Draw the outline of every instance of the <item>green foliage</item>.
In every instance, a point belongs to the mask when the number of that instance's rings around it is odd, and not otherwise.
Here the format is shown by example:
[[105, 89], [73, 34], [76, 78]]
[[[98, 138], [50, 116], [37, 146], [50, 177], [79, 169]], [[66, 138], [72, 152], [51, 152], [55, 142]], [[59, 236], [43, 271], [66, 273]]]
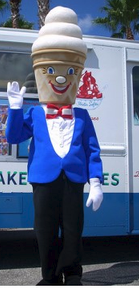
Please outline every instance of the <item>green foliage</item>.
[[[23, 29], [33, 29], [34, 27], [34, 23], [29, 22], [25, 20], [23, 16], [20, 16], [18, 22], [18, 28]], [[10, 17], [6, 22], [2, 23], [2, 25], [0, 26], [12, 28], [13, 27], [12, 24], [12, 20]]]
[[1, 0], [0, 1], [0, 13], [3, 13], [8, 7], [9, 6], [7, 1]]
[[100, 17], [93, 20], [92, 23], [93, 23], [105, 26], [109, 31], [113, 32], [112, 37], [118, 37], [122, 38], [126, 37], [128, 39], [133, 39], [135, 34], [139, 33], [139, 0], [106, 0], [106, 6], [101, 7], [101, 11], [105, 13], [107, 15], [106, 16], [102, 18]]
[[[33, 29], [34, 27], [34, 23], [28, 22], [24, 17], [20, 15], [19, 10], [20, 12], [20, 8], [21, 2], [23, 0], [10, 0], [8, 1], [0, 0], [0, 11], [1, 13], [5, 11], [5, 9], [7, 9], [11, 10], [11, 18], [7, 19], [5, 22], [0, 24], [0, 26], [5, 27], [14, 28], [12, 27], [17, 28], [13, 26], [13, 17], [14, 19], [16, 18], [18, 22], [17, 21], [18, 27], [18, 28], [25, 29]], [[14, 18], [13, 16], [14, 14]]]

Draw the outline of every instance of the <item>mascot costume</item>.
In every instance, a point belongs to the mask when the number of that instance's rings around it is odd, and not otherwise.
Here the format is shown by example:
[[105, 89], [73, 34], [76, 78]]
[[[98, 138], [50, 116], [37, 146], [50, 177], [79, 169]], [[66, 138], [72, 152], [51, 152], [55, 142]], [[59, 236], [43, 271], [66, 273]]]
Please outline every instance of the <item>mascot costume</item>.
[[[90, 182], [90, 190], [86, 205], [87, 207], [91, 205], [95, 212], [100, 206], [103, 199], [103, 195], [101, 187], [102, 179], [102, 163], [100, 157], [100, 150], [94, 127], [87, 110], [79, 108], [73, 108], [80, 79], [86, 57], [87, 49], [82, 37], [82, 33], [77, 23], [77, 16], [75, 12], [68, 8], [58, 6], [51, 10], [46, 17], [44, 26], [40, 29], [38, 37], [32, 47], [32, 53], [33, 65], [38, 91], [40, 105], [30, 108], [24, 116], [23, 114], [22, 103], [26, 87], [19, 88], [18, 82], [7, 83], [7, 93], [9, 101], [9, 107], [7, 128], [6, 133], [8, 142], [12, 144], [16, 144], [31, 138], [31, 142], [29, 151], [28, 170], [28, 180], [31, 184], [33, 188], [33, 197], [35, 212], [35, 228], [39, 249], [42, 272], [42, 280], [36, 285], [81, 285], [82, 269], [81, 264], [82, 246], [83, 214], [83, 189], [86, 182]], [[59, 239], [59, 232], [61, 237], [61, 242]]]

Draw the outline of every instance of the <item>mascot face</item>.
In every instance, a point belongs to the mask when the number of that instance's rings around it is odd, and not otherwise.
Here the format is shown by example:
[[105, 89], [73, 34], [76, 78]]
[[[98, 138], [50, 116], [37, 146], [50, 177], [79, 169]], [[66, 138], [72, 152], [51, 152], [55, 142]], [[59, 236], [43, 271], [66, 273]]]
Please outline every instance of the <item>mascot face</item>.
[[76, 94], [78, 89], [80, 79], [81, 75], [82, 69], [74, 65], [70, 66], [65, 64], [59, 65], [61, 64], [54, 64], [50, 65], [45, 65], [35, 70], [35, 73], [36, 79], [40, 79], [37, 82], [38, 89], [39, 95], [39, 99], [41, 103], [49, 103], [62, 104], [60, 105], [67, 104], [71, 104], [75, 103]]

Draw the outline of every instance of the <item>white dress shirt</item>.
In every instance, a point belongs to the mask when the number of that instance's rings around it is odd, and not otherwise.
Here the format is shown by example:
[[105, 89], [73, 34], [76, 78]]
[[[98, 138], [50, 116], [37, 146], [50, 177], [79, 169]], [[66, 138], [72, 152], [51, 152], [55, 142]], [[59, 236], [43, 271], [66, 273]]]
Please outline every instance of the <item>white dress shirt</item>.
[[[73, 119], [65, 119], [60, 116], [57, 117], [53, 119], [46, 119], [49, 135], [51, 142], [56, 153], [62, 158], [64, 158], [67, 154], [69, 151], [73, 135], [75, 122], [74, 112], [72, 108], [73, 115]], [[47, 113], [47, 109], [46, 105], [42, 105], [43, 108], [45, 112], [45, 114]]]

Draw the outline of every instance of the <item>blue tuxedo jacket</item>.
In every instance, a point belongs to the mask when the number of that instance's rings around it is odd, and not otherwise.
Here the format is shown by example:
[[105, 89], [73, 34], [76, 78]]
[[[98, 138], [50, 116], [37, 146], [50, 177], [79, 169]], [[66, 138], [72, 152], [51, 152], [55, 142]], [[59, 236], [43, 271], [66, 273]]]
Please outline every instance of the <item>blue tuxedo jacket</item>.
[[46, 183], [51, 182], [57, 178], [63, 169], [70, 180], [79, 183], [86, 183], [91, 178], [99, 178], [102, 183], [102, 163], [100, 157], [100, 149], [96, 135], [95, 130], [87, 110], [79, 108], [74, 108], [75, 114], [75, 123], [73, 136], [69, 152], [64, 158], [59, 157], [54, 150], [49, 136], [44, 109], [40, 106], [35, 107], [31, 107], [25, 115], [23, 113], [23, 109], [9, 109], [8, 119], [6, 133], [7, 141], [12, 144], [17, 144], [26, 140], [32, 137], [30, 148], [28, 164], [28, 181], [32, 183]]

